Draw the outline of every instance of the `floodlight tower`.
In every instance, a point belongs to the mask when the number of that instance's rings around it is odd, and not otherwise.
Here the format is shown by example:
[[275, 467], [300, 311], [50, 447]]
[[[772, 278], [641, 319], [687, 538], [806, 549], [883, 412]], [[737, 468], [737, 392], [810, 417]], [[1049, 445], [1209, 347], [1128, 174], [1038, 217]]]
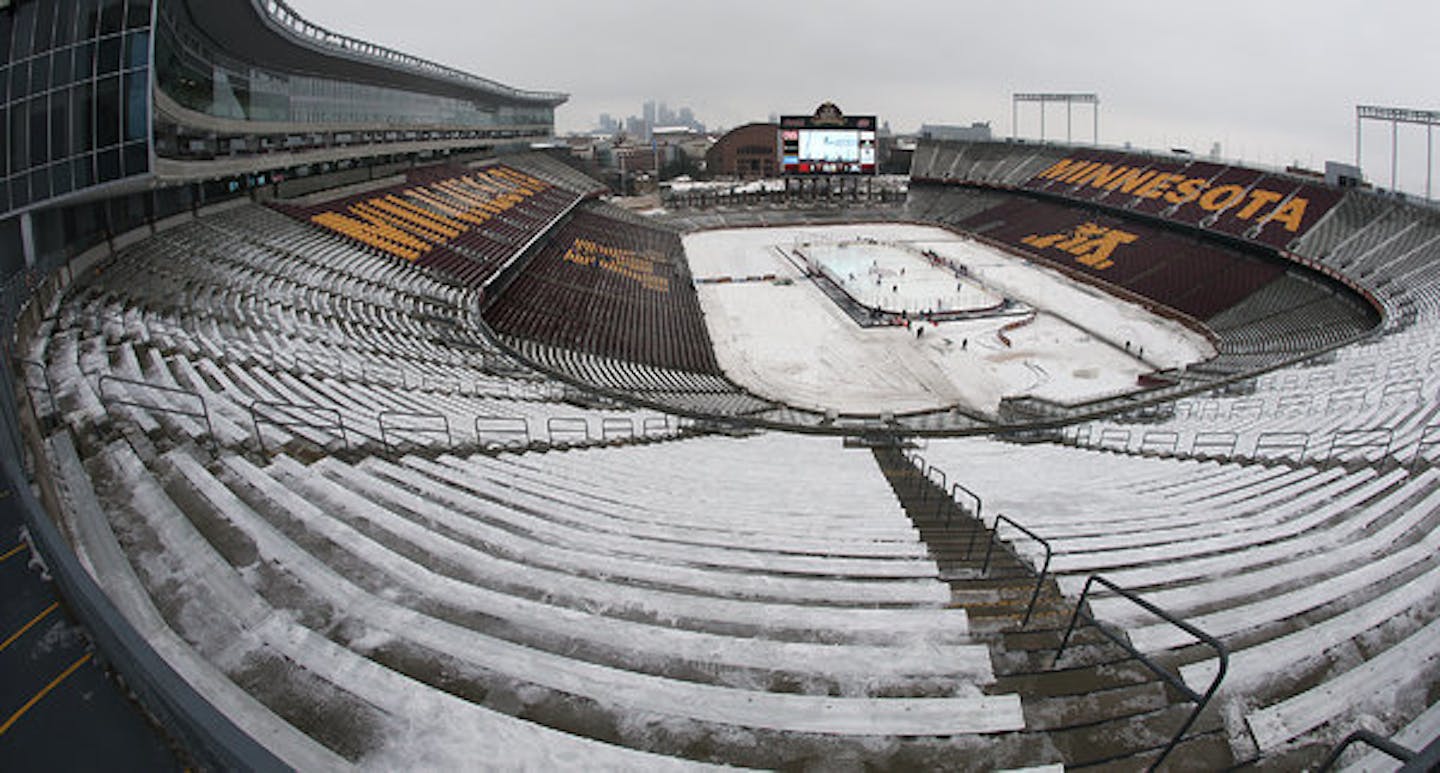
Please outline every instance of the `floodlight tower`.
[[1092, 144], [1098, 144], [1099, 102], [1098, 94], [1092, 93], [1012, 93], [1012, 141], [1018, 137], [1018, 113], [1020, 102], [1040, 102], [1040, 141], [1045, 141], [1045, 106], [1052, 101], [1066, 104], [1066, 143], [1072, 143], [1072, 112], [1074, 104], [1089, 104], [1092, 110]]
[[1396, 190], [1398, 166], [1398, 127], [1400, 123], [1426, 126], [1427, 152], [1425, 198], [1430, 201], [1432, 194], [1433, 127], [1440, 125], [1440, 111], [1424, 110], [1366, 105], [1356, 105], [1356, 145], [1355, 164], [1358, 168], [1361, 164], [1361, 134], [1362, 122], [1367, 119], [1390, 122], [1392, 130], [1391, 135], [1391, 189]]

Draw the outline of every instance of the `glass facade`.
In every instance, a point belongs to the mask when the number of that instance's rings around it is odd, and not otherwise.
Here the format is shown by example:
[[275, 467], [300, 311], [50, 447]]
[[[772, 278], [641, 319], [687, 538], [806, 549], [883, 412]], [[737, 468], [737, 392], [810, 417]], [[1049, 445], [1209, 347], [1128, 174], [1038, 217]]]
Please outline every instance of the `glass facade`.
[[180, 4], [162, 3], [157, 25], [156, 62], [159, 88], [182, 107], [214, 117], [255, 121], [359, 126], [412, 127], [442, 127], [448, 129], [505, 129], [524, 126], [553, 127], [553, 106], [535, 102], [451, 98], [367, 84], [275, 71], [239, 60], [229, 53], [218, 51], [189, 25]]
[[[328, 151], [325, 161], [284, 160], [285, 169], [270, 169], [257, 157], [253, 170], [295, 175], [328, 170], [332, 165], [391, 156], [384, 146], [394, 143], [431, 143], [441, 151], [484, 149], [546, 137], [553, 133], [554, 108], [565, 96], [539, 92], [523, 92], [443, 68], [430, 72], [414, 65], [424, 60], [377, 56], [357, 41], [346, 40], [353, 48], [333, 59], [336, 76], [358, 55], [371, 67], [378, 65], [436, 85], [437, 94], [375, 83], [364, 83], [308, 72], [286, 72], [247, 61], [243, 47], [200, 34], [195, 17], [222, 3], [233, 12], [248, 0], [0, 0], [0, 219], [98, 186], [128, 181], [110, 192], [132, 191], [155, 172], [156, 158], [187, 161], [256, 156], [278, 151]], [[235, 122], [232, 126], [171, 116], [171, 111], [155, 112], [160, 91], [185, 110]], [[424, 155], [432, 149], [411, 145], [394, 152]], [[255, 12], [270, 13], [279, 7], [273, 2]]]
[[0, 213], [22, 208], [92, 186], [150, 172], [150, 78], [149, 71], [152, 0], [18, 0], [0, 12], [0, 122], [5, 128], [0, 155]]

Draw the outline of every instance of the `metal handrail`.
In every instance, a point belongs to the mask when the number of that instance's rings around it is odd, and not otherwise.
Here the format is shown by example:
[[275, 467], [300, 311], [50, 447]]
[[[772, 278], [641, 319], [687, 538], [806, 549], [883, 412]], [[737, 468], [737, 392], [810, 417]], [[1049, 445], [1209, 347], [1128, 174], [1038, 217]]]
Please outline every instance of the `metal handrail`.
[[1408, 465], [1411, 469], [1422, 461], [1426, 450], [1440, 445], [1440, 424], [1430, 424], [1423, 428], [1417, 441], [1414, 453]]
[[1379, 461], [1383, 461], [1390, 453], [1394, 440], [1394, 429], [1390, 427], [1379, 427], [1368, 429], [1352, 429], [1336, 430], [1332, 435], [1326, 461], [1335, 461], [1337, 452], [1374, 450], [1379, 449]]
[[[961, 483], [957, 481], [952, 483], [950, 493], [952, 501], [959, 505], [959, 493], [962, 492], [969, 496], [974, 501], [975, 505], [973, 516], [983, 523], [982, 512], [983, 514], [983, 501], [981, 497], [972, 490]], [[947, 526], [949, 523], [950, 515], [947, 513]]]
[[[315, 405], [256, 400], [248, 406], [259, 449], [261, 454], [266, 453], [263, 437], [259, 427], [262, 422], [284, 429], [290, 427], [304, 427], [323, 431], [338, 430], [340, 439], [347, 452], [350, 448], [343, 421], [343, 417], [338, 410]], [[297, 414], [300, 411], [309, 412], [313, 415], [334, 415], [334, 423], [323, 423], [313, 420], [308, 420]], [[281, 421], [268, 416], [262, 417], [260, 412], [261, 407], [289, 413]]]
[[[1058, 665], [1077, 622], [1082, 613], [1106, 637], [1129, 652], [1148, 669], [1196, 704], [1195, 709], [1147, 770], [1155, 771], [1194, 723], [1217, 690], [1228, 669], [1228, 650], [1221, 641], [1099, 575], [1091, 575], [1087, 580], [1052, 663], [1052, 668]], [[1183, 679], [1167, 671], [1137, 649], [1125, 638], [1111, 631], [1084, 608], [1092, 587], [1097, 584], [1101, 585], [1169, 623], [1182, 629], [1216, 652], [1218, 667], [1213, 680], [1203, 695], [1190, 688]]]
[[[1203, 454], [1207, 456], [1232, 457], [1238, 444], [1239, 436], [1236, 432], [1214, 431], [1208, 432], [1196, 432], [1192, 437], [1190, 455], [1195, 456]], [[1223, 453], [1211, 453], [1219, 450], [1224, 449]]]
[[[942, 470], [937, 467], [932, 465], [925, 471], [925, 481], [932, 483], [937, 483], [934, 479], [934, 474], [938, 473], [941, 480], [937, 482], [940, 492], [945, 492], [949, 482], [948, 475]], [[929, 487], [925, 487], [922, 494], [922, 498], [928, 499], [929, 491]]]
[[[476, 443], [483, 448], [488, 448], [485, 438], [486, 432], [503, 438], [524, 437], [518, 444], [522, 448], [530, 445], [531, 439], [528, 421], [522, 417], [495, 417], [477, 416], [474, 421], [474, 429], [476, 437]], [[510, 446], [513, 442], [502, 440], [495, 445], [502, 448]], [[489, 430], [482, 428], [482, 421], [494, 425]]]
[[1332, 768], [1347, 748], [1356, 743], [1363, 743], [1372, 747], [1401, 762], [1410, 762], [1418, 756], [1417, 752], [1400, 745], [1389, 739], [1367, 730], [1359, 729], [1352, 732], [1333, 748], [1325, 760], [1317, 769], [1317, 773], [1324, 773]]
[[586, 419], [579, 417], [549, 417], [546, 423], [547, 437], [552, 446], [555, 442], [555, 435], [557, 427], [563, 432], [570, 433], [580, 429], [584, 435], [584, 442], [589, 443], [591, 439], [589, 424]]
[[431, 77], [458, 83], [509, 98], [541, 102], [563, 101], [567, 95], [555, 92], [523, 90], [393, 49], [337, 33], [304, 19], [282, 0], [254, 0], [254, 5], [279, 27], [300, 40], [338, 52], [364, 58], [370, 61], [397, 68], [401, 67], [426, 74]]
[[[212, 443], [217, 442], [207, 403], [200, 393], [176, 387], [171, 387], [139, 380], [125, 378], [108, 374], [103, 374], [98, 378], [97, 389], [100, 399], [108, 404], [114, 404], [204, 419], [208, 437]], [[188, 410], [171, 406], [142, 402], [135, 399], [126, 399], [125, 395], [106, 397], [105, 388], [106, 383], [115, 383], [193, 398], [199, 401], [200, 411]]]
[[1295, 456], [1296, 461], [1302, 461], [1309, 447], [1311, 436], [1310, 432], [1294, 431], [1271, 431], [1262, 433], [1257, 437], [1252, 454], [1256, 459], [1271, 452], [1279, 452], [1282, 456], [1288, 452], [1297, 450], [1300, 452]]
[[[1178, 448], [1180, 435], [1178, 431], [1168, 430], [1147, 431], [1142, 437], [1139, 449], [1141, 453], [1149, 452], [1174, 454]], [[1168, 440], [1168, 447], [1165, 445]]]
[[386, 410], [380, 412], [377, 417], [377, 423], [380, 431], [382, 443], [388, 453], [394, 453], [399, 447], [398, 441], [393, 447], [388, 437], [386, 417], [418, 419], [439, 419], [441, 426], [437, 428], [414, 425], [394, 427], [397, 432], [404, 432], [439, 435], [443, 433], [448, 448], [453, 448], [454, 444], [448, 417], [441, 413], [395, 410]]
[[[939, 472], [944, 481], [950, 484], [949, 494], [951, 501], [959, 509], [965, 509], [959, 500], [960, 491], [964, 493], [975, 503], [973, 516], [979, 523], [979, 527], [972, 530], [966, 549], [966, 558], [973, 555], [975, 535], [984, 530], [983, 509], [983, 499], [975, 492], [957, 481], [951, 484], [945, 472], [927, 463], [917, 450], [908, 449], [902, 452], [903, 457], [914, 466], [920, 474], [919, 491], [922, 501], [928, 500], [930, 487], [926, 483], [934, 484], [934, 480], [930, 477], [930, 472]], [[948, 528], [952, 525], [954, 510], [946, 512], [944, 525]], [[940, 491], [945, 492], [944, 484], [940, 484]]]
[[624, 438], [627, 434], [632, 440], [635, 436], [634, 423], [630, 417], [602, 417], [601, 426], [601, 440], [607, 442], [611, 440], [613, 428], [615, 436]]
[[1039, 571], [1035, 572], [1028, 562], [1024, 560], [1012, 549], [1007, 549], [1022, 567], [1036, 574], [1037, 581], [1028, 603], [1026, 613], [1021, 624], [1022, 628], [1028, 625], [1043, 587], [1053, 555], [1053, 550], [1050, 542], [1002, 513], [996, 517], [995, 525], [990, 529], [990, 536], [981, 570], [982, 574], [987, 575], [994, 546], [996, 542], [1001, 521], [1009, 524], [1041, 545], [1045, 551], [1045, 557]]

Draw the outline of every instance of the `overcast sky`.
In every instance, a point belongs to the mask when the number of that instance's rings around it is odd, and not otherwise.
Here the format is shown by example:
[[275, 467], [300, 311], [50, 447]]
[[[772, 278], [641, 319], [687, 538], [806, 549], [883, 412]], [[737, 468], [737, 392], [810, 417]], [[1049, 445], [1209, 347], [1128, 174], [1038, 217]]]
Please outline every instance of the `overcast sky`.
[[[1018, 91], [1086, 91], [1100, 94], [1100, 142], [1151, 147], [1183, 146], [1204, 154], [1218, 141], [1224, 154], [1274, 166], [1297, 162], [1318, 169], [1326, 159], [1353, 160], [1356, 103], [1440, 110], [1440, 4], [1431, 0], [1210, 0], [1206, 2], [919, 0], [889, 4], [868, 0], [654, 0], [481, 2], [476, 0], [409, 0], [399, 3], [347, 0], [289, 0], [301, 15], [322, 26], [517, 86], [568, 92], [571, 100], [556, 113], [559, 132], [590, 130], [602, 111], [620, 118], [638, 113], [647, 97], [690, 107], [712, 128], [766, 119], [771, 113], [809, 113], [822, 101], [833, 100], [846, 112], [877, 115], [898, 131], [914, 131], [923, 123], [990, 122], [997, 136], [1011, 133], [1011, 93]], [[1401, 188], [1424, 188], [1427, 137], [1422, 127], [1400, 127]], [[1367, 178], [1389, 186], [1390, 127], [1366, 122], [1363, 160]], [[1046, 136], [1064, 138], [1065, 108], [1053, 105], [1047, 115]], [[1039, 106], [1022, 107], [1019, 133], [1039, 136]], [[1074, 109], [1074, 138], [1090, 140], [1089, 108]]]

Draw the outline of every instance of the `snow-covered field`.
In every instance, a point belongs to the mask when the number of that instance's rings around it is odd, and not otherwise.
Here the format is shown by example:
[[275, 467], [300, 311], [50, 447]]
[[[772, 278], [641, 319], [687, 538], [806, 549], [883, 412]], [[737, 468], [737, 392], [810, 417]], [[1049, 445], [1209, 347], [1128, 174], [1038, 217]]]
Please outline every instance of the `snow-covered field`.
[[819, 242], [794, 247], [813, 265], [818, 267], [850, 296], [865, 306], [893, 313], [919, 314], [992, 308], [1003, 302], [1001, 297], [962, 277], [951, 268], [934, 265], [922, 256], [922, 248], [890, 242], [881, 243], [863, 239], [859, 241]]
[[[1002, 397], [1030, 395], [1060, 402], [1074, 402], [1128, 391], [1142, 373], [1196, 362], [1214, 355], [1208, 340], [1182, 326], [1052, 271], [935, 227], [888, 224], [710, 230], [685, 236], [684, 243], [693, 274], [699, 279], [775, 275], [792, 283], [750, 282], [699, 285], [699, 295], [720, 364], [732, 379], [761, 395], [797, 406], [846, 413], [906, 412], [956, 407], [993, 416]], [[1039, 310], [1033, 323], [1008, 332], [1008, 348], [997, 335], [1015, 316], [926, 324], [919, 329], [859, 327], [791, 264], [784, 253], [798, 244], [835, 244], [864, 238], [882, 242], [869, 257], [863, 244], [845, 247], [860, 268], [885, 258], [893, 295], [915, 298], [936, 294], [931, 268], [919, 252], [927, 249], [960, 266], [990, 293], [1023, 302]], [[911, 258], [902, 277], [897, 260]], [[954, 295], [953, 274], [945, 284]]]

